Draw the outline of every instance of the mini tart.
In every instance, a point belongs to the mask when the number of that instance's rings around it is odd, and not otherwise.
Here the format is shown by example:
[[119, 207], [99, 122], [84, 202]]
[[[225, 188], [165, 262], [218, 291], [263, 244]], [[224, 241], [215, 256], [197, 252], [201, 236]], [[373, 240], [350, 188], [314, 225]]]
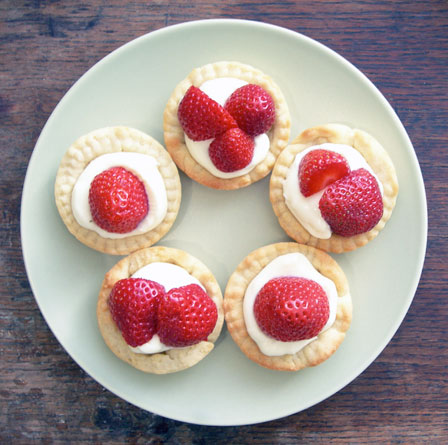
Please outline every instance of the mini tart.
[[[289, 144], [278, 158], [270, 179], [270, 201], [281, 226], [289, 236], [298, 242], [307, 244], [329, 252], [340, 253], [353, 250], [364, 245], [376, 237], [388, 221], [395, 206], [398, 190], [398, 182], [394, 166], [388, 154], [379, 142], [372, 136], [364, 131], [339, 124], [327, 124], [307, 129]], [[319, 145], [325, 143], [345, 144], [359, 151], [381, 181], [384, 190], [383, 199], [383, 216], [376, 226], [368, 232], [349, 237], [332, 234], [329, 239], [320, 239], [313, 236], [305, 229], [290, 211], [285, 201], [283, 193], [283, 185], [290, 167], [298, 153], [312, 146]]]
[[[219, 285], [210, 270], [201, 262], [190, 254], [178, 249], [157, 246], [137, 251], [119, 261], [105, 276], [98, 298], [97, 309], [97, 318], [100, 331], [107, 345], [117, 357], [143, 372], [158, 374], [172, 373], [186, 369], [196, 364], [206, 356], [213, 348], [222, 328], [224, 319], [222, 304], [223, 299]], [[153, 354], [138, 354], [133, 352], [123, 338], [121, 332], [116, 325], [109, 310], [108, 302], [110, 293], [115, 283], [121, 279], [128, 278], [144, 266], [154, 262], [161, 262], [170, 263], [182, 267], [191, 275], [199, 280], [216, 305], [218, 312], [218, 318], [214, 329], [207, 340], [186, 348], [171, 349], [164, 352]]]
[[[227, 62], [223, 61], [205, 65], [195, 69], [182, 81], [175, 88], [169, 99], [164, 112], [164, 136], [166, 146], [177, 166], [194, 180], [206, 186], [217, 189], [229, 190], [244, 187], [265, 177], [272, 169], [279, 154], [286, 146], [289, 140], [290, 130], [290, 116], [286, 101], [280, 89], [269, 76], [251, 66], [236, 62]], [[274, 124], [268, 132], [270, 143], [270, 149], [265, 159], [257, 165], [248, 173], [238, 177], [227, 179], [217, 178], [200, 165], [191, 155], [185, 143], [184, 133], [177, 116], [178, 106], [188, 89], [192, 86], [200, 87], [206, 81], [221, 77], [231, 77], [244, 80], [249, 83], [256, 84], [268, 91], [275, 103], [276, 116]]]
[[[326, 253], [312, 247], [290, 242], [292, 243], [278, 243], [262, 247], [249, 254], [239, 265], [230, 278], [226, 287], [224, 299], [224, 308], [226, 324], [231, 336], [246, 356], [263, 367], [281, 371], [295, 371], [320, 364], [334, 353], [345, 337], [345, 333], [350, 326], [352, 315], [352, 304], [347, 280], [343, 272], [336, 262]], [[245, 293], [248, 286], [258, 273], [273, 260], [279, 256], [296, 252], [303, 254], [320, 273], [334, 282], [336, 286], [338, 297], [338, 304], [335, 322], [330, 328], [319, 334], [317, 338], [295, 354], [289, 354], [278, 356], [268, 356], [263, 354], [247, 332], [243, 312], [243, 302]]]
[[[82, 136], [71, 145], [62, 159], [57, 173], [55, 185], [55, 198], [57, 207], [61, 217], [70, 232], [80, 241], [89, 247], [104, 253], [110, 254], [123, 255], [144, 247], [148, 247], [155, 243], [169, 231], [177, 216], [181, 199], [181, 185], [177, 168], [170, 156], [163, 146], [150, 136], [136, 129], [121, 126], [98, 129]], [[93, 231], [79, 225], [73, 214], [71, 202], [72, 192], [76, 182], [81, 173], [92, 160], [102, 155], [117, 152], [132, 152], [144, 154], [154, 157], [158, 163], [158, 169], [164, 181], [167, 195], [168, 206], [166, 216], [160, 224], [148, 232], [119, 239], [105, 238]]]

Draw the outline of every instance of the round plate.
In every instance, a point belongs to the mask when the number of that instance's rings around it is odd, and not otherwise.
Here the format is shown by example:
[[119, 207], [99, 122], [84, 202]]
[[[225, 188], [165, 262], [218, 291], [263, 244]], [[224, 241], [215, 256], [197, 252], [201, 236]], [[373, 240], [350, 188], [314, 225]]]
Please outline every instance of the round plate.
[[[30, 283], [41, 312], [57, 339], [80, 366], [103, 386], [129, 402], [154, 413], [174, 419], [206, 425], [238, 425], [267, 421], [301, 411], [332, 395], [359, 375], [377, 356], [391, 339], [404, 317], [413, 298], [421, 273], [426, 247], [427, 217], [423, 180], [412, 145], [400, 121], [384, 97], [365, 76], [339, 55], [313, 40], [291, 31], [262, 23], [234, 20], [209, 20], [176, 25], [142, 36], [111, 53], [81, 77], [58, 104], [39, 137], [28, 168], [23, 193], [21, 224], [23, 252]], [[148, 133], [163, 143], [162, 115], [166, 102], [177, 83], [196, 67], [218, 60], [234, 60], [250, 64], [272, 76], [282, 89], [290, 107], [293, 138], [309, 126], [338, 121], [374, 134], [389, 152], [396, 167], [400, 185], [397, 205], [390, 221], [375, 240], [354, 252], [335, 256], [348, 277], [354, 305], [352, 325], [342, 346], [329, 360], [315, 368], [293, 373], [276, 372], [260, 367], [245, 357], [224, 329], [213, 352], [195, 367], [175, 374], [161, 376], [144, 374], [116, 358], [105, 345], [97, 327], [96, 314], [97, 295], [105, 273], [120, 258], [101, 254], [84, 246], [71, 236], [60, 219], [53, 199], [53, 186], [59, 163], [68, 146], [81, 135], [99, 127], [118, 125], [132, 126]], [[260, 246], [288, 239], [276, 220], [268, 198], [269, 178], [238, 191], [217, 191], [201, 186], [182, 175], [183, 198], [178, 218], [171, 231], [157, 244], [184, 249], [204, 262], [214, 273], [224, 291], [228, 278], [243, 257]]]

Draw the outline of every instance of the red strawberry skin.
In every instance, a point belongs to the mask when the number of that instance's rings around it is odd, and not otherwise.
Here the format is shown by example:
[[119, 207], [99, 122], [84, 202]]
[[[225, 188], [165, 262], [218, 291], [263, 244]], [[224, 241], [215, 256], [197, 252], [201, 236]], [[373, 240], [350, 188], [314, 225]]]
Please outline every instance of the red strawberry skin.
[[133, 347], [140, 346], [151, 340], [157, 329], [157, 311], [159, 298], [164, 295], [165, 291], [164, 287], [158, 283], [148, 280], [140, 278], [128, 278], [117, 281], [114, 286], [109, 297], [109, 307], [112, 317], [120, 330], [127, 344]]
[[194, 141], [200, 141], [216, 137], [231, 128], [237, 127], [237, 124], [233, 117], [220, 105], [197, 87], [191, 86], [187, 91], [180, 103], [178, 109], [178, 119], [186, 135]]
[[245, 132], [253, 137], [266, 132], [271, 128], [275, 120], [275, 104], [269, 93], [260, 86], [253, 84], [247, 84], [235, 90], [225, 103], [224, 107], [235, 119], [239, 127]]
[[317, 336], [329, 319], [329, 304], [327, 296], [322, 287], [315, 281], [300, 277], [281, 277], [272, 279], [265, 284], [256, 297], [254, 305], [254, 312], [255, 318], [261, 330], [269, 336], [279, 341], [288, 342], [309, 339]]
[[255, 144], [253, 138], [247, 135], [245, 132], [238, 128], [232, 128], [214, 139], [209, 146], [209, 157], [217, 169], [223, 172], [231, 172], [243, 169], [245, 167], [250, 163], [253, 157]]
[[217, 319], [217, 309], [215, 303], [201, 287], [195, 284], [191, 284], [178, 288], [172, 289], [159, 301], [158, 320], [158, 334], [160, 339], [165, 345], [173, 347], [187, 347], [202, 341], [206, 340], [215, 327]]
[[149, 204], [144, 184], [132, 173], [121, 167], [113, 167], [102, 172], [95, 177], [91, 184], [89, 191], [89, 203], [92, 216], [95, 223], [104, 230], [114, 233], [128, 233], [135, 229], [148, 213], [149, 209]]
[[373, 175], [365, 169], [361, 168], [353, 171], [348, 175], [340, 179], [332, 184], [326, 189], [319, 202], [319, 206], [322, 216], [329, 225], [333, 233], [341, 236], [348, 237], [367, 232], [373, 228], [380, 220], [383, 214], [383, 203], [381, 193], [377, 182]]
[[330, 184], [345, 176], [350, 172], [350, 168], [346, 159], [338, 153], [329, 150], [321, 149], [316, 149], [307, 153], [302, 159], [300, 163], [298, 172], [300, 189], [301, 193], [306, 197], [310, 196], [322, 190]]

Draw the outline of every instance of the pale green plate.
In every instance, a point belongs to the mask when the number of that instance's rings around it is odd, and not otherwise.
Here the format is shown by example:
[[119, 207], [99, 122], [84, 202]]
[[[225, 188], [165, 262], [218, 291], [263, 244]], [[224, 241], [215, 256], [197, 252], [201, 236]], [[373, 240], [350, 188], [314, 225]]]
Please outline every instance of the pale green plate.
[[[51, 115], [37, 143], [28, 168], [23, 193], [21, 224], [23, 249], [27, 272], [38, 305], [55, 336], [78, 364], [99, 383], [127, 401], [149, 411], [174, 419], [206, 425], [237, 425], [266, 421], [301, 411], [332, 395], [357, 377], [378, 355], [391, 339], [404, 317], [414, 296], [421, 272], [426, 248], [427, 216], [424, 187], [420, 170], [412, 145], [400, 121], [386, 100], [367, 78], [343, 58], [317, 42], [294, 32], [262, 23], [234, 20], [209, 20], [172, 26], [141, 37], [116, 50], [94, 66], [70, 89]], [[294, 373], [275, 372], [260, 367], [245, 357], [225, 329], [213, 352], [195, 367], [179, 373], [163, 376], [148, 375], [138, 371], [116, 358], [105, 345], [98, 331], [95, 312], [97, 296], [104, 274], [119, 258], [102, 254], [87, 248], [70, 235], [58, 215], [53, 198], [53, 186], [58, 165], [68, 146], [82, 134], [103, 126], [126, 125], [143, 130], [162, 142], [162, 114], [167, 100], [176, 84], [195, 67], [218, 60], [233, 60], [248, 63], [271, 75], [280, 86], [288, 101], [292, 118], [292, 138], [309, 126], [331, 122], [340, 122], [366, 130], [376, 136], [389, 152], [397, 168], [400, 190], [397, 206], [387, 226], [373, 242], [355, 252], [336, 256], [349, 279], [354, 304], [353, 321], [345, 341], [333, 357], [318, 367]], [[178, 218], [170, 233], [158, 244], [184, 249], [201, 259], [215, 274], [224, 290], [228, 277], [243, 257], [260, 246], [288, 239], [279, 226], [268, 199], [268, 178], [240, 191], [217, 191], [198, 185], [182, 174], [183, 200]]]

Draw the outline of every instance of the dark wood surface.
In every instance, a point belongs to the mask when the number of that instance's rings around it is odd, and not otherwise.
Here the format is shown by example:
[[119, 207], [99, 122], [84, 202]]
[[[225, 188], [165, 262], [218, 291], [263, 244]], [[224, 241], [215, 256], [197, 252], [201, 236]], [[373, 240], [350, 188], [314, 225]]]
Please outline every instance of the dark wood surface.
[[[0, 443], [43, 443], [74, 442], [117, 443], [291, 443], [295, 442], [416, 443], [448, 443], [447, 335], [448, 315], [447, 223], [448, 141], [448, 6], [447, 0], [411, 1], [298, 1], [272, 2], [249, 0], [244, 2], [165, 0], [151, 2], [112, 0], [71, 1], [0, 0], [0, 129], [2, 154], [0, 192], [1, 219], [0, 316]], [[429, 218], [428, 250], [422, 277], [413, 303], [402, 325], [386, 349], [364, 373], [337, 394], [304, 412], [258, 425], [235, 427], [211, 427], [192, 425], [160, 417], [136, 408], [104, 389], [76, 365], [55, 339], [42, 317], [30, 290], [22, 259], [19, 225], [21, 191], [28, 162], [39, 134], [55, 106], [72, 84], [99, 59], [126, 42], [146, 33], [175, 23], [210, 18], [243, 18], [276, 24], [302, 33], [334, 49], [362, 70], [379, 88], [397, 112], [412, 140], [423, 172], [428, 200]]]

